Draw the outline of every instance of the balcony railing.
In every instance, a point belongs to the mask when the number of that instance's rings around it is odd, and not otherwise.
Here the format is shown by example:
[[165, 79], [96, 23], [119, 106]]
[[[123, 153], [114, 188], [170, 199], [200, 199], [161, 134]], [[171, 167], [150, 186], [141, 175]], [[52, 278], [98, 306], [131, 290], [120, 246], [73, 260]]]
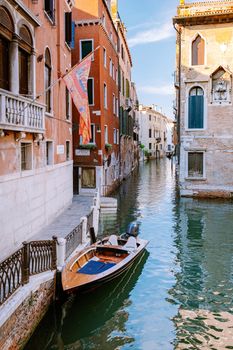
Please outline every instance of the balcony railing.
[[26, 98], [21, 96], [17, 96], [7, 91], [0, 89], [0, 129], [40, 133], [43, 133], [45, 128], [45, 107], [38, 103]]

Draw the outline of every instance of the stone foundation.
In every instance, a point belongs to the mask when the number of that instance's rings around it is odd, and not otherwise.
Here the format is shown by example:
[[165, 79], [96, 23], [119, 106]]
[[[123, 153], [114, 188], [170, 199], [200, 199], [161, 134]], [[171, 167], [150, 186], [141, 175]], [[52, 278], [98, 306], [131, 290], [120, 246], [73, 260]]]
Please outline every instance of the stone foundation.
[[21, 303], [8, 319], [0, 328], [0, 350], [15, 350], [22, 349], [43, 317], [52, 301], [54, 296], [54, 292], [55, 288], [54, 279], [53, 279], [41, 284], [37, 290], [31, 292], [29, 296]]

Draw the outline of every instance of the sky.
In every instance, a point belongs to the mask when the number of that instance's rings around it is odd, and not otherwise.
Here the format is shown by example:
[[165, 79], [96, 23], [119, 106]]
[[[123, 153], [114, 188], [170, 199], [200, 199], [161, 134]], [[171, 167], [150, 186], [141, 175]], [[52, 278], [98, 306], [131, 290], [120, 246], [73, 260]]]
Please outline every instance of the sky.
[[174, 118], [172, 105], [175, 98], [173, 84], [173, 76], [175, 69], [175, 47], [176, 33], [172, 24], [172, 17], [176, 15], [176, 8], [179, 4], [179, 0], [119, 0], [119, 12], [122, 20], [125, 24], [127, 28], [127, 37], [132, 57], [133, 63], [132, 79], [136, 84], [139, 102], [149, 106], [153, 104], [161, 108], [163, 113], [169, 117]]

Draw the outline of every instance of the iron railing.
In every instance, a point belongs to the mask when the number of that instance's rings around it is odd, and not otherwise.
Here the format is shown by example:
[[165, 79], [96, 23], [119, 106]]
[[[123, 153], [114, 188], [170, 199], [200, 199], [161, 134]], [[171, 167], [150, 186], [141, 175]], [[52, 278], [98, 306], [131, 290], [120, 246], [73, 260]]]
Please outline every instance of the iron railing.
[[46, 241], [40, 241], [24, 242], [23, 247], [18, 250], [9, 257], [0, 263], [0, 305], [4, 303], [19, 287], [29, 282], [29, 276], [37, 274], [50, 270], [56, 269], [56, 241], [54, 240]]
[[0, 268], [0, 305], [8, 299], [23, 283], [22, 264], [23, 266], [23, 248], [22, 248], [18, 250], [13, 254], [2, 262], [1, 261]]
[[66, 241], [66, 259], [70, 256], [77, 247], [78, 245], [82, 243], [82, 223], [81, 223], [65, 237]]
[[30, 242], [29, 247], [30, 262], [29, 267], [29, 275], [33, 275], [50, 270], [56, 269], [56, 241], [54, 240], [47, 240], [43, 241], [34, 241]]
[[90, 228], [93, 227], [93, 208], [92, 210], [87, 216], [87, 235], [90, 231]]

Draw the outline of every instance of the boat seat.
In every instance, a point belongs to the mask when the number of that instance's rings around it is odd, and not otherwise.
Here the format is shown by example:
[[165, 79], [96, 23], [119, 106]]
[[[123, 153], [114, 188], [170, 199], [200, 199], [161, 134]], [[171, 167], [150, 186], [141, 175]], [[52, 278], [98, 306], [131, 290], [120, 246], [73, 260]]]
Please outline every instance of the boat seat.
[[118, 245], [118, 240], [116, 235], [111, 235], [108, 240], [107, 243], [107, 244], [112, 245]]
[[123, 245], [124, 249], [125, 249], [130, 252], [135, 250], [137, 249], [137, 245], [136, 238], [132, 236], [130, 236], [124, 246]]

